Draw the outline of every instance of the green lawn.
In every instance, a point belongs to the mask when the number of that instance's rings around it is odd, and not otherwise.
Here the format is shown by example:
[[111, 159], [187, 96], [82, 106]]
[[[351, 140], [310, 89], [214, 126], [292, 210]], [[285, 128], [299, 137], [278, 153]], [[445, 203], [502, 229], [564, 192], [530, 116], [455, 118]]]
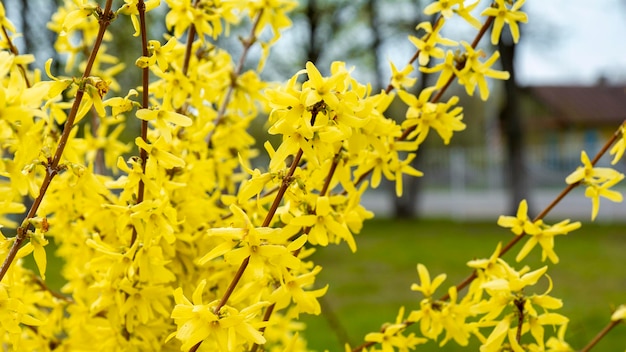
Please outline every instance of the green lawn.
[[[361, 234], [357, 236], [358, 251], [353, 255], [345, 245], [320, 248], [313, 259], [324, 268], [318, 277], [318, 285], [330, 284], [329, 291], [322, 301], [324, 316], [301, 316], [310, 327], [305, 334], [312, 350], [344, 351], [338, 339], [350, 341], [354, 346], [361, 343], [366, 333], [379, 330], [382, 323], [394, 320], [400, 306], [404, 305], [408, 311], [416, 307], [421, 298], [421, 294], [410, 291], [409, 286], [418, 280], [415, 266], [418, 262], [426, 265], [433, 276], [443, 272], [449, 274], [445, 284], [456, 284], [471, 272], [465, 265], [468, 260], [487, 257], [492, 253], [498, 241], [508, 242], [513, 236], [509, 231], [498, 227], [495, 223], [467, 223], [431, 220], [419, 221], [373, 220], [367, 222]], [[582, 348], [608, 321], [612, 307], [626, 303], [626, 273], [624, 260], [626, 252], [626, 224], [601, 225], [583, 224], [582, 228], [567, 235], [557, 237], [555, 247], [561, 261], [558, 265], [550, 265], [548, 272], [554, 282], [553, 296], [563, 298], [565, 305], [560, 311], [571, 319], [566, 338], [574, 348]], [[596, 347], [596, 351], [624, 351], [626, 347], [626, 325], [620, 325]], [[50, 288], [59, 289], [63, 282], [58, 275], [59, 260], [53, 257], [49, 259], [47, 280]], [[524, 263], [536, 268], [540, 267], [539, 250], [535, 249]], [[437, 350], [435, 344], [429, 342], [418, 350]], [[454, 351], [462, 348], [450, 342], [444, 350]], [[27, 256], [27, 265], [33, 268], [32, 256]], [[474, 345], [466, 350], [478, 350]], [[543, 292], [545, 285], [538, 290]]]
[[[374, 220], [366, 223], [363, 232], [357, 237], [358, 251], [352, 255], [346, 246], [321, 248], [314, 256], [315, 261], [324, 267], [318, 278], [318, 284], [330, 283], [330, 288], [322, 303], [326, 313], [321, 316], [303, 318], [310, 327], [306, 334], [311, 349], [337, 351], [342, 350], [340, 339], [350, 341], [353, 346], [361, 343], [366, 333], [379, 330], [382, 323], [394, 320], [399, 307], [403, 305], [409, 310], [417, 307], [421, 294], [409, 290], [411, 284], [418, 281], [415, 265], [419, 262], [427, 266], [433, 276], [443, 272], [448, 273], [447, 285], [457, 284], [471, 272], [465, 265], [468, 260], [487, 257], [493, 252], [498, 241], [508, 242], [513, 236], [509, 231], [498, 227], [495, 223], [466, 223], [432, 220], [420, 221]], [[601, 225], [583, 224], [582, 228], [567, 235], [557, 237], [555, 247], [561, 261], [558, 265], [549, 265], [548, 273], [554, 281], [552, 296], [562, 298], [565, 305], [559, 312], [571, 318], [566, 339], [576, 349], [582, 348], [608, 322], [612, 307], [626, 303], [626, 266], [624, 260], [626, 252], [626, 224]], [[595, 347], [599, 351], [624, 351], [626, 347], [626, 326], [620, 325]], [[527, 264], [534, 268], [540, 267], [540, 250], [535, 249], [527, 259], [515, 268]], [[418, 350], [437, 350], [431, 341]], [[460, 350], [459, 346], [449, 342], [445, 351]], [[512, 251], [518, 253], [520, 245]], [[476, 350], [475, 345], [466, 350]], [[506, 255], [507, 260], [515, 255]]]

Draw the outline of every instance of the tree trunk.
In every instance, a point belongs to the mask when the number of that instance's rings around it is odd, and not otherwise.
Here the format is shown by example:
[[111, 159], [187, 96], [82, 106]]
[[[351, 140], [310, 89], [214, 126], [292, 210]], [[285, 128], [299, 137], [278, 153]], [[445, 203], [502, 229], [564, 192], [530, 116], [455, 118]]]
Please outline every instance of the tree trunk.
[[514, 214], [517, 210], [520, 201], [529, 196], [529, 182], [525, 158], [524, 133], [518, 98], [519, 90], [516, 82], [514, 61], [515, 57], [515, 46], [511, 39], [510, 32], [507, 30], [503, 32], [502, 38], [498, 46], [500, 52], [503, 69], [510, 73], [510, 79], [504, 82], [504, 91], [505, 95], [504, 102], [499, 115], [502, 133], [506, 142], [506, 161], [504, 171], [505, 184], [509, 192], [509, 213]]
[[[403, 193], [402, 197], [396, 197], [395, 190], [392, 189], [394, 200], [394, 216], [397, 218], [419, 218], [418, 207], [417, 208], [418, 199], [422, 186], [422, 178], [407, 175], [403, 175]], [[411, 162], [411, 166], [421, 171], [419, 165], [426, 148], [425, 144], [422, 144], [416, 154], [415, 159]], [[418, 93], [428, 87], [427, 75], [421, 73], [417, 88]], [[429, 18], [431, 24], [434, 24], [436, 18], [434, 15]], [[432, 59], [431, 61], [427, 66], [432, 65]]]
[[320, 48], [316, 38], [320, 15], [317, 8], [316, 4], [316, 0], [309, 0], [306, 10], [306, 15], [309, 22], [310, 35], [309, 38], [309, 44], [307, 50], [307, 59], [315, 64], [317, 63], [320, 53]]

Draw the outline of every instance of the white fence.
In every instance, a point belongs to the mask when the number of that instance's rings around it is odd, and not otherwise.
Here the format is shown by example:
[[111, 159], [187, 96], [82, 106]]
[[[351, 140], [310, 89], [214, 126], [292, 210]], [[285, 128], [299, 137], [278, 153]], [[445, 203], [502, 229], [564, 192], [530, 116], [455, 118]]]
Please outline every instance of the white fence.
[[[506, 151], [499, 148], [473, 147], [462, 147], [453, 146], [438, 148], [425, 148], [419, 151], [424, 153], [419, 156], [417, 168], [425, 173], [423, 182], [426, 188], [461, 190], [502, 189], [504, 182], [504, 168], [507, 167]], [[581, 150], [585, 149], [591, 159], [602, 146], [587, 146], [572, 144], [555, 146], [539, 145], [526, 146], [524, 156], [526, 163], [526, 173], [531, 188], [550, 188], [563, 186], [565, 178], [581, 164], [580, 157]], [[598, 166], [609, 166], [613, 156], [606, 155], [599, 161]], [[620, 161], [617, 165], [611, 166], [626, 174], [626, 161]]]

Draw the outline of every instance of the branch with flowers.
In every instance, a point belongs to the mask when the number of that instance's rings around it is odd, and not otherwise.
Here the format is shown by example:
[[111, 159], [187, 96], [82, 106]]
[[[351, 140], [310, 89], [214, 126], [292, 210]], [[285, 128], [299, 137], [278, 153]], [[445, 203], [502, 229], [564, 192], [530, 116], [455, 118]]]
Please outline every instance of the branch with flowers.
[[[4, 205], [0, 210], [0, 224], [17, 229], [15, 238], [0, 237], [0, 301], [2, 346], [16, 350], [90, 350], [96, 345], [105, 350], [306, 350], [297, 320], [301, 314], [321, 314], [320, 299], [330, 287], [313, 288], [321, 268], [309, 256], [318, 247], [344, 243], [353, 252], [357, 250], [356, 235], [373, 214], [360, 203], [366, 189], [379, 187], [383, 178], [394, 181], [398, 197], [403, 193], [402, 175], [423, 176], [409, 164], [433, 129], [445, 144], [466, 127], [458, 97], [440, 100], [454, 81], [486, 101], [491, 93], [486, 79], [508, 79], [510, 74], [493, 69], [500, 54], [487, 55], [477, 45], [491, 27], [491, 43], [496, 44], [505, 25], [510, 27], [515, 43], [519, 38], [518, 23], [528, 22], [520, 1], [496, 0], [481, 11], [482, 22], [472, 15], [481, 2], [437, 1], [425, 8], [426, 15], [439, 14], [434, 24], [420, 23], [409, 40], [416, 48], [415, 54], [401, 70], [391, 63], [392, 76], [387, 89], [377, 92], [356, 80], [344, 62], [334, 62], [327, 77], [310, 61], [284, 84], [265, 82], [260, 75], [271, 49], [291, 22], [288, 15], [298, 4], [290, 0], [235, 2], [167, 0], [165, 43], [148, 37], [149, 20], [160, 1], [127, 0], [115, 11], [108, 0], [103, 8], [91, 2], [64, 1], [48, 26], [58, 34], [55, 49], [66, 56], [66, 72], [82, 71], [80, 79], [52, 72], [50, 59], [46, 65], [47, 80], [27, 67], [32, 57], [18, 53], [9, 33], [16, 33], [0, 2], [0, 22], [4, 33], [0, 126], [3, 132], [1, 170]], [[567, 188], [542, 212], [531, 221], [524, 200], [515, 216], [502, 216], [497, 221], [516, 235], [507, 245], [498, 244], [490, 258], [470, 260], [471, 275], [436, 300], [434, 291], [444, 283], [445, 273], [432, 278], [425, 264], [416, 265], [420, 281], [410, 287], [424, 296], [416, 310], [401, 309], [396, 321], [365, 337], [365, 342], [353, 350], [406, 350], [432, 339], [466, 346], [472, 338], [480, 342], [482, 351], [571, 350], [563, 338], [569, 319], [555, 311], [563, 305], [560, 299], [550, 296], [552, 285], [547, 266], [516, 268], [501, 256], [528, 237], [515, 259], [517, 263], [539, 246], [544, 259], [556, 265], [555, 238], [580, 228], [580, 222], [543, 223], [543, 217], [575, 187], [583, 184], [592, 203], [592, 220], [598, 215], [600, 197], [619, 202], [623, 196], [611, 188], [624, 177], [613, 169], [594, 166], [609, 149], [618, 161], [626, 148], [623, 125], [592, 161], [582, 152], [582, 166], [566, 178]], [[139, 39], [135, 63], [126, 67], [107, 51], [107, 44], [116, 40], [106, 29], [115, 22], [129, 19]], [[270, 162], [262, 169], [252, 167], [259, 153], [249, 132], [251, 120], [266, 116], [269, 124], [268, 134], [280, 136], [279, 144], [263, 143]], [[65, 263], [62, 274], [66, 282], [60, 292], [52, 292], [45, 283], [49, 240], [54, 240]], [[472, 43], [458, 42], [440, 36], [443, 26], [457, 16], [478, 30]], [[217, 43], [229, 37], [231, 26], [245, 24], [250, 28], [237, 61]], [[140, 119], [140, 131], [132, 133], [138, 156], [121, 157], [134, 146], [117, 138], [126, 128], [126, 117]], [[436, 83], [414, 95], [408, 91], [417, 81], [411, 76], [415, 63], [424, 74], [437, 75]], [[116, 78], [125, 71], [141, 69], [141, 83], [122, 93]], [[406, 120], [398, 123], [384, 115], [397, 94], [407, 107]], [[624, 320], [626, 311], [622, 305], [586, 350]], [[24, 268], [20, 259], [33, 253], [41, 279]], [[25, 213], [22, 197], [35, 199], [21, 224], [4, 215]], [[262, 54], [254, 69], [246, 69], [250, 50], [258, 44]], [[546, 293], [532, 291], [540, 279], [550, 282]], [[91, 111], [95, 119], [90, 127], [83, 117]], [[93, 48], [86, 58], [80, 57], [85, 47]], [[406, 331], [412, 325], [419, 326], [418, 334]]]

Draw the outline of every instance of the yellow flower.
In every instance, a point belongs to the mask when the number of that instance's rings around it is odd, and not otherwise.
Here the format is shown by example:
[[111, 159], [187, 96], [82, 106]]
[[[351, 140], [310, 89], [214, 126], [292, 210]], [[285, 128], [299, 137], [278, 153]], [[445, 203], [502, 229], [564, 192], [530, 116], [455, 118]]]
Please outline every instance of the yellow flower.
[[20, 298], [11, 296], [11, 286], [4, 283], [0, 283], [0, 315], [3, 317], [0, 320], [0, 326], [5, 331], [11, 334], [21, 334], [22, 332], [20, 325], [23, 324], [27, 326], [39, 326], [43, 324], [43, 322], [29, 314], [27, 314], [27, 308]]
[[620, 137], [619, 139], [611, 149], [610, 152], [611, 155], [615, 155], [611, 163], [613, 165], [614, 165], [621, 159], [624, 154], [626, 150], [626, 140], [624, 136], [626, 133], [626, 124], [622, 124], [619, 129]]
[[6, 16], [6, 12], [4, 7], [3, 2], [0, 2], [0, 25], [5, 28], [9, 31], [14, 33], [17, 31], [16, 30], [13, 24]]
[[150, 40], [148, 43], [148, 49], [152, 56], [154, 56], [156, 60], [157, 66], [163, 71], [167, 70], [169, 63], [172, 59], [170, 58], [178, 42], [176, 38], [172, 37], [162, 46], [160, 42], [156, 40]]
[[416, 156], [416, 154], [411, 154], [403, 161], [396, 159], [392, 160], [389, 165], [389, 169], [395, 176], [395, 189], [397, 197], [401, 197], [403, 193], [403, 176], [404, 174], [416, 177], [420, 177], [424, 175], [421, 171], [417, 170], [411, 166], [411, 163]]
[[581, 182], [587, 186], [585, 196], [592, 199], [592, 220], [595, 220], [599, 210], [599, 197], [602, 196], [615, 202], [621, 202], [623, 198], [620, 192], [608, 189], [624, 179], [624, 175], [611, 168], [594, 167], [586, 154], [584, 150], [581, 153], [581, 159], [583, 166], [578, 168], [566, 178], [566, 183], [571, 184]]
[[463, 116], [462, 111], [462, 107], [456, 106], [459, 101], [458, 96], [453, 96], [446, 102], [431, 103], [427, 101], [434, 90], [433, 86], [420, 92], [419, 100], [413, 95], [405, 91], [398, 91], [398, 95], [409, 107], [406, 114], [407, 119], [401, 124], [404, 129], [414, 128], [407, 138], [413, 138], [417, 136], [416, 142], [419, 146], [426, 138], [431, 128], [433, 128], [443, 140], [445, 145], [449, 143], [455, 131], [463, 131], [466, 126], [462, 121]]
[[554, 251], [554, 236], [559, 235], [565, 235], [574, 230], [580, 228], [581, 224], [580, 222], [569, 223], [569, 220], [565, 220], [552, 226], [544, 224], [542, 220], [538, 220], [524, 232], [530, 237], [518, 254], [516, 258], [518, 262], [524, 259], [537, 243], [542, 247], [542, 261], [545, 261], [546, 257], [550, 259], [555, 264], [559, 262], [559, 258]]
[[202, 294], [206, 285], [206, 280], [202, 280], [194, 290], [191, 302], [185, 297], [180, 287], [174, 291], [174, 297], [176, 304], [171, 314], [177, 326], [177, 331], [171, 334], [167, 339], [175, 337], [183, 342], [181, 349], [188, 350], [193, 346], [206, 340], [216, 348], [223, 351], [232, 350], [238, 345], [244, 342], [260, 344], [264, 344], [266, 341], [262, 334], [251, 324], [252, 319], [257, 316], [262, 308], [269, 304], [265, 302], [260, 302], [249, 306], [240, 311], [228, 306], [223, 306], [218, 313], [213, 310], [218, 306], [218, 301], [214, 301], [208, 304], [203, 304]]
[[491, 41], [493, 45], [497, 44], [502, 30], [505, 23], [509, 24], [509, 25], [514, 43], [518, 42], [520, 34], [517, 22], [527, 23], [528, 19], [527, 15], [519, 10], [526, 0], [516, 0], [510, 9], [506, 5], [504, 0], [495, 0], [495, 6], [485, 9], [481, 14], [481, 16], [491, 16], [495, 18], [491, 35]]
[[343, 71], [329, 77], [323, 77], [319, 71], [312, 62], [306, 62], [306, 72], [308, 76], [308, 80], [303, 85], [303, 96], [302, 100], [307, 108], [314, 106], [318, 102], [323, 101], [329, 108], [335, 110], [338, 106], [339, 100], [336, 94], [339, 85], [347, 76], [347, 71]]
[[128, 93], [124, 98], [120, 97], [113, 97], [103, 101], [103, 106], [111, 106], [111, 113], [112, 117], [116, 117], [121, 114], [128, 111], [132, 110], [134, 106], [138, 106], [140, 104], [130, 99], [130, 97], [139, 95], [135, 89], [130, 89]]
[[75, 27], [84, 22], [90, 16], [96, 12], [97, 5], [89, 4], [84, 4], [83, 0], [83, 5], [79, 5], [79, 9], [69, 12], [65, 17], [62, 24], [62, 29], [59, 35], [64, 36], [68, 34]]
[[503, 344], [507, 336], [510, 329], [513, 314], [507, 315], [497, 323], [487, 339], [480, 347], [480, 352], [495, 352], [500, 351]]
[[[236, 217], [243, 220], [245, 228], [237, 229], [227, 229], [229, 236], [234, 231], [240, 230], [241, 242], [241, 247], [231, 250], [224, 254], [224, 260], [233, 265], [239, 265], [245, 258], [249, 258], [249, 268], [256, 279], [261, 279], [266, 271], [266, 268], [271, 267], [283, 269], [289, 268], [296, 269], [300, 266], [300, 260], [290, 253], [302, 247], [306, 243], [307, 235], [302, 235], [287, 246], [276, 244], [275, 239], [281, 238], [281, 228], [254, 227], [247, 215], [242, 209], [233, 204], [229, 207]], [[218, 234], [220, 230], [218, 227], [210, 230], [211, 233]], [[206, 260], [200, 259], [199, 263], [204, 263]]]
[[533, 224], [532, 223], [527, 215], [528, 207], [526, 200], [525, 199], [520, 202], [516, 216], [516, 217], [509, 216], [505, 216], [501, 215], [498, 219], [497, 224], [502, 227], [511, 228], [511, 231], [516, 235], [520, 235], [525, 232], [532, 229]]
[[164, 138], [166, 142], [171, 143], [173, 126], [171, 125], [186, 127], [191, 126], [192, 122], [191, 118], [170, 110], [167, 106], [165, 106], [159, 109], [139, 109], [136, 113], [137, 118], [147, 121], [152, 121], [162, 137]]
[[285, 307], [292, 301], [296, 304], [296, 311], [299, 313], [306, 313], [316, 315], [321, 314], [321, 307], [317, 299], [325, 294], [328, 289], [328, 284], [323, 288], [311, 291], [303, 290], [314, 283], [316, 275], [323, 269], [319, 266], [317, 266], [311, 271], [295, 277], [289, 270], [283, 270], [283, 276], [280, 281], [281, 285], [270, 296], [270, 300], [275, 302], [278, 309]]
[[402, 89], [410, 88], [414, 85], [418, 78], [411, 78], [407, 76], [413, 71], [413, 65], [406, 65], [402, 71], [398, 71], [394, 63], [390, 61], [391, 68], [392, 72], [391, 84], [394, 88], [399, 90]]
[[574, 352], [575, 350], [566, 342], [564, 338], [567, 328], [567, 323], [561, 325], [557, 333], [557, 337], [553, 336], [549, 338], [545, 345], [548, 349], [548, 351], [563, 352]]
[[450, 50], [447, 50], [445, 57], [444, 62], [438, 64], [431, 67], [420, 67], [420, 71], [426, 73], [431, 73], [440, 72], [439, 76], [435, 84], [435, 88], [439, 89], [443, 88], [450, 79], [457, 74], [458, 70], [456, 68], [456, 58], [454, 53]]
[[488, 277], [499, 277], [504, 275], [503, 269], [498, 261], [501, 251], [501, 242], [499, 242], [495, 250], [489, 259], [475, 259], [467, 262], [467, 266], [471, 268], [478, 269], [479, 274], [484, 274]]
[[475, 29], [480, 29], [482, 25], [480, 21], [470, 14], [477, 6], [480, 2], [480, 0], [476, 0], [475, 2], [469, 5], [464, 5], [463, 1], [456, 10], [455, 8], [454, 11], [457, 15], [465, 20], [468, 24], [472, 25]]
[[308, 242], [314, 245], [326, 246], [330, 243], [336, 242], [340, 239], [345, 240], [349, 246], [352, 252], [356, 252], [356, 244], [352, 235], [346, 224], [341, 221], [342, 219], [333, 208], [331, 202], [331, 198], [327, 196], [319, 196], [316, 200], [314, 210], [314, 214], [303, 215], [295, 217], [289, 222], [289, 226], [295, 226], [300, 228], [309, 227]]
[[239, 154], [239, 159], [241, 167], [252, 177], [245, 180], [240, 185], [237, 197], [238, 201], [242, 202], [246, 201], [254, 196], [258, 196], [265, 186], [273, 180], [273, 175], [269, 173], [263, 173], [258, 169], [253, 170], [244, 164], [242, 157]]
[[443, 58], [445, 54], [443, 50], [437, 46], [439, 44], [449, 46], [456, 46], [457, 42], [439, 36], [439, 32], [442, 27], [441, 21], [435, 24], [435, 28], [433, 28], [430, 22], [421, 22], [415, 29], [423, 29], [426, 33], [420, 38], [413, 36], [409, 36], [409, 40], [419, 49], [418, 61], [420, 66], [426, 66], [430, 60], [431, 57], [438, 58]]
[[599, 200], [601, 196], [606, 198], [614, 202], [620, 203], [623, 201], [623, 197], [621, 193], [617, 191], [608, 189], [613, 186], [619, 182], [624, 178], [624, 174], [619, 174], [619, 175], [599, 185], [597, 184], [591, 184], [586, 188], [585, 192], [585, 196], [592, 199], [592, 215], [591, 217], [592, 221], [596, 219], [599, 209]]
[[258, 15], [259, 11], [263, 11], [257, 27], [255, 33], [258, 37], [268, 23], [272, 28], [276, 40], [280, 35], [280, 31], [291, 26], [291, 21], [287, 14], [298, 6], [298, 2], [293, 0], [267, 0], [259, 2], [255, 1], [246, 3], [250, 10], [249, 16], [252, 18]]
[[419, 285], [415, 283], [411, 285], [411, 291], [417, 291], [422, 292], [425, 298], [431, 298], [435, 291], [441, 284], [446, 279], [447, 275], [445, 274], [439, 274], [435, 279], [431, 281], [430, 275], [427, 268], [422, 264], [418, 264], [417, 267], [418, 275], [420, 279], [420, 283]]
[[497, 79], [506, 80], [510, 78], [510, 74], [505, 71], [500, 71], [492, 69], [491, 66], [496, 62], [499, 57], [499, 52], [495, 51], [490, 58], [483, 62], [478, 59], [485, 55], [482, 50], [475, 51], [468, 42], [462, 42], [462, 44], [466, 50], [466, 55], [465, 66], [458, 72], [459, 83], [464, 86], [468, 95], [473, 96], [476, 86], [479, 88], [480, 96], [483, 101], [487, 100], [489, 96], [489, 88], [487, 82], [486, 77]]
[[365, 337], [365, 341], [380, 343], [383, 352], [392, 352], [398, 350], [403, 351], [414, 350], [416, 345], [426, 343], [429, 339], [415, 337], [414, 332], [406, 336], [403, 333], [406, 328], [406, 324], [402, 318], [404, 314], [404, 307], [401, 308], [394, 324], [386, 325], [383, 332], [368, 333]]
[[444, 18], [449, 19], [453, 16], [453, 6], [458, 5], [462, 5], [464, 0], [440, 0], [433, 2], [424, 9], [424, 14], [431, 15], [436, 13], [440, 13]]
[[613, 313], [611, 316], [611, 320], [613, 321], [624, 320], [626, 319], [626, 305], [620, 305]]
[[594, 167], [585, 151], [581, 151], [581, 161], [584, 166], [578, 166], [576, 170], [566, 177], [566, 183], [571, 184], [579, 182], [584, 182], [588, 184], [592, 184], [602, 182], [607, 180], [616, 177], [617, 173], [615, 170], [608, 168], [599, 168]]
[[159, 137], [154, 143], [150, 144], [146, 143], [140, 136], [135, 139], [135, 144], [139, 147], [147, 151], [149, 158], [148, 160], [154, 160], [155, 163], [162, 167], [166, 169], [171, 169], [177, 167], [185, 167], [185, 161], [181, 158], [165, 150], [167, 147], [167, 142], [163, 138]]
[[[132, 36], [140, 36], [140, 25], [139, 21], [137, 17], [139, 14], [137, 6], [138, 4], [138, 0], [124, 0], [124, 5], [120, 7], [117, 11], [118, 14], [130, 15], [132, 24], [135, 32]], [[161, 0], [148, 0], [144, 2], [145, 6], [145, 11], [147, 12], [159, 6]]]
[[165, 0], [171, 10], [166, 14], [165, 21], [166, 26], [169, 31], [174, 30], [174, 37], [181, 38], [184, 32], [191, 24], [193, 19], [194, 9], [191, 3], [191, 0]]
[[41, 278], [45, 280], [45, 274], [47, 265], [47, 261], [46, 252], [44, 248], [48, 243], [48, 241], [45, 237], [42, 230], [38, 230], [34, 231], [29, 231], [28, 233], [30, 240], [30, 242], [20, 249], [24, 255], [28, 255], [32, 250], [35, 262], [40, 274]]

